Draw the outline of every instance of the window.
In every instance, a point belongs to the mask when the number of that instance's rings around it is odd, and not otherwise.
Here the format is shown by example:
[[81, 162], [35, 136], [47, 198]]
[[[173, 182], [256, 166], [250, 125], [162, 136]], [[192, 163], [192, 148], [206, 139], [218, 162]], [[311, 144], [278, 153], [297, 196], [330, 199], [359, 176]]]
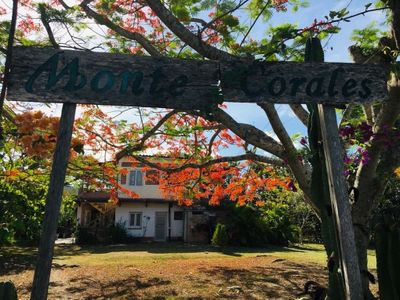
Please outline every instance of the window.
[[174, 214], [174, 220], [183, 220], [183, 212], [181, 211], [175, 211]]
[[141, 170], [133, 170], [131, 171], [130, 172], [129, 181], [129, 185], [132, 186], [142, 186], [143, 184], [143, 174]]
[[121, 172], [120, 175], [120, 183], [122, 184], [126, 184], [127, 182], [127, 177], [126, 173], [127, 175], [127, 171], [126, 169], [122, 169], [125, 170]]
[[142, 213], [140, 212], [133, 212], [131, 213], [130, 214], [129, 223], [129, 227], [139, 229], [143, 228], [142, 227]]
[[202, 211], [192, 211], [192, 215], [202, 215], [205, 213]]
[[123, 167], [132, 167], [133, 165], [133, 163], [131, 162], [122, 162], [121, 165]]
[[147, 172], [146, 170], [145, 184], [148, 185], [159, 185], [159, 177], [160, 175], [158, 170], [148, 170]]

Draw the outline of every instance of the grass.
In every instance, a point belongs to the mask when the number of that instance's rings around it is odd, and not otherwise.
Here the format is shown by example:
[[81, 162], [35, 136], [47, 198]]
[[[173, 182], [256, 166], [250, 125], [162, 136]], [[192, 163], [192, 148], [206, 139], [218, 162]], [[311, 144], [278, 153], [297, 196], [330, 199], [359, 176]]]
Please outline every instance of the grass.
[[[127, 245], [86, 247], [72, 246], [58, 248], [56, 252], [55, 262], [65, 264], [103, 265], [116, 264], [150, 264], [154, 261], [159, 261], [173, 259], [223, 259], [239, 257], [255, 257], [263, 255], [267, 255], [303, 263], [314, 263], [322, 266], [326, 266], [326, 255], [322, 244], [309, 244], [297, 245], [293, 247], [284, 247], [272, 246], [264, 248], [227, 247], [222, 249], [209, 246], [190, 245], [186, 245], [178, 243], [174, 244], [161, 243], [159, 244], [137, 244]], [[370, 250], [368, 254], [369, 268], [376, 269], [376, 260], [374, 251]]]
[[[70, 299], [118, 298], [155, 299], [267, 299], [272, 298], [289, 299], [296, 298], [306, 281], [313, 280], [325, 283], [327, 274], [326, 265], [326, 256], [322, 245], [308, 244], [291, 247], [250, 248], [238, 247], [217, 248], [209, 246], [197, 246], [178, 243], [150, 243], [125, 245], [81, 247], [74, 245], [60, 245], [56, 247], [50, 287], [50, 299], [64, 297]], [[36, 248], [5, 247], [0, 250], [0, 281], [11, 280], [16, 283], [22, 299], [28, 298], [36, 256]], [[369, 253], [370, 268], [374, 269], [376, 264], [374, 253]]]

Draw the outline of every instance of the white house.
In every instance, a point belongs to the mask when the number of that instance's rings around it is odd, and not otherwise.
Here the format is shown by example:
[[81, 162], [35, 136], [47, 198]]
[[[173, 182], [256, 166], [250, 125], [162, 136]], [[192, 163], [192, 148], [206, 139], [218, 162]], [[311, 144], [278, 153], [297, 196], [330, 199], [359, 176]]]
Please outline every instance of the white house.
[[119, 190], [118, 195], [118, 205], [110, 202], [110, 194], [103, 192], [84, 192], [79, 195], [78, 200], [77, 219], [80, 226], [93, 229], [96, 235], [100, 235], [105, 228], [113, 223], [123, 225], [131, 236], [147, 240], [161, 241], [182, 240], [189, 242], [208, 242], [211, 234], [207, 228], [214, 220], [215, 214], [202, 207], [180, 207], [177, 202], [172, 199], [164, 199], [159, 188], [157, 170], [148, 170], [153, 174], [143, 174], [142, 168], [133, 163], [129, 156], [118, 157], [118, 163], [121, 168], [127, 170], [126, 175], [120, 175], [118, 179], [121, 188], [136, 192], [140, 198], [134, 198]]

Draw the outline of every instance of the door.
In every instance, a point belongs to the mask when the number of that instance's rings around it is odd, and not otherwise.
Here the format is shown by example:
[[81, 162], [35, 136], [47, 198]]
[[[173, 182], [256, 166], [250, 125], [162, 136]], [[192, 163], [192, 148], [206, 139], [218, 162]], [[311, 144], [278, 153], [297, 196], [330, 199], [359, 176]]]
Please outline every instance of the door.
[[158, 241], [164, 241], [166, 240], [167, 226], [167, 212], [155, 212], [155, 240]]

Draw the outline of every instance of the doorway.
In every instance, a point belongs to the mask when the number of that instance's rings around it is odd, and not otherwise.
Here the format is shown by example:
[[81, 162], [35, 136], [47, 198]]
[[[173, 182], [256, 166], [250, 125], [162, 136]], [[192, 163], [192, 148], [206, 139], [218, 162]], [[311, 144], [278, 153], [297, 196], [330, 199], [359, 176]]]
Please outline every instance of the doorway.
[[155, 212], [155, 238], [153, 238], [157, 241], [164, 241], [166, 240], [167, 226], [167, 212]]

